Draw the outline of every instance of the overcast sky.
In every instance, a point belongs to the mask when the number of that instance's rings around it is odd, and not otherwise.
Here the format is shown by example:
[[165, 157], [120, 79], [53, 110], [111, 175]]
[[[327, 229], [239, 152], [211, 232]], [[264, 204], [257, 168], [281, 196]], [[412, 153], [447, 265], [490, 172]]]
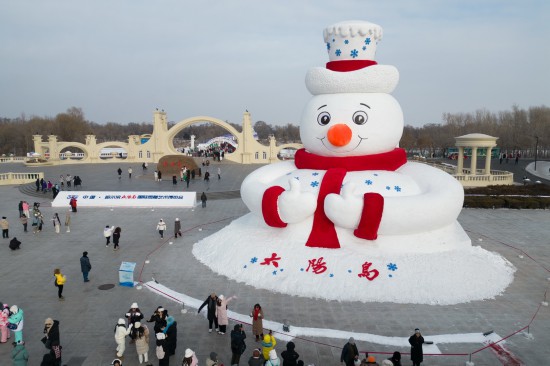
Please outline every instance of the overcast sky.
[[151, 121], [154, 108], [165, 109], [169, 121], [177, 122], [190, 117], [205, 115], [240, 124], [245, 108], [250, 111], [254, 122], [260, 120], [276, 125], [299, 122], [303, 107], [311, 96], [305, 87], [304, 78], [309, 67], [324, 66], [328, 59], [322, 33], [326, 26], [344, 20], [366, 20], [383, 26], [385, 36], [377, 48], [378, 63], [395, 65], [400, 70], [400, 82], [393, 94], [402, 105], [406, 124], [418, 126], [428, 123], [440, 123], [444, 112], [471, 112], [483, 108], [493, 111], [509, 110], [514, 104], [522, 108], [550, 104], [550, 0], [523, 0], [377, 1], [275, 0], [189, 1], [101, 0], [87, 1], [65, 0], [28, 0], [24, 1], [3, 1], [0, 8], [0, 117], [15, 118], [22, 114], [53, 117], [73, 106], [83, 108], [86, 119], [99, 123], [113, 122], [122, 123]]

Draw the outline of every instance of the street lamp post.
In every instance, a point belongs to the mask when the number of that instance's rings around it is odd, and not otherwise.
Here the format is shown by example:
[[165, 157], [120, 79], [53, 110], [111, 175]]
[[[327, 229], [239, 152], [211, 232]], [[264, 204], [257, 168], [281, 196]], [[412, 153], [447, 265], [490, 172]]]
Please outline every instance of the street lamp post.
[[534, 166], [534, 170], [537, 171], [537, 164], [538, 148], [538, 143], [539, 137], [537, 136], [535, 136], [536, 141], [535, 150], [535, 157]]

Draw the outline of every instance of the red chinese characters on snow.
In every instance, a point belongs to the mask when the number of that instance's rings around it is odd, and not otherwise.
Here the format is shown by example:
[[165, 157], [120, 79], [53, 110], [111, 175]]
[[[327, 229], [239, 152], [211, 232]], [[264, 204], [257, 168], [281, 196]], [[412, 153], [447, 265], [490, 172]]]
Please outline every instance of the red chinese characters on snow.
[[313, 273], [315, 274], [319, 274], [324, 273], [327, 269], [326, 262], [324, 262], [324, 257], [319, 257], [321, 258], [315, 258], [308, 260], [308, 266], [305, 272], [309, 272], [310, 268], [311, 268]]
[[375, 269], [370, 270], [370, 266], [373, 264], [370, 262], [364, 262], [362, 266], [362, 271], [358, 276], [358, 277], [363, 278], [365, 278], [370, 281], [374, 280], [379, 275], [379, 271]]
[[264, 258], [264, 262], [260, 263], [260, 265], [268, 265], [273, 264], [275, 268], [278, 268], [279, 265], [277, 261], [282, 259], [280, 258], [282, 257], [277, 257], [277, 255], [276, 253], [272, 253], [271, 257], [267, 258]]

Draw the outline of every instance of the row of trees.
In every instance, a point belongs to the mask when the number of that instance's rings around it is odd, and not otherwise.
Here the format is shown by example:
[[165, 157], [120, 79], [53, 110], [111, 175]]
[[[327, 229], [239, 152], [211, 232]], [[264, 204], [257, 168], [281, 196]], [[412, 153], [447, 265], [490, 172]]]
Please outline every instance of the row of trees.
[[[539, 158], [548, 158], [550, 154], [550, 108], [543, 106], [531, 107], [525, 110], [515, 106], [510, 110], [495, 113], [483, 110], [472, 113], [443, 114], [443, 124], [427, 124], [421, 127], [405, 126], [400, 145], [411, 153], [418, 153], [426, 156], [443, 155], [448, 147], [454, 146], [454, 137], [472, 133], [481, 133], [498, 137], [497, 143], [503, 152], [519, 152], [524, 156], [534, 156], [535, 145], [538, 143]], [[60, 141], [74, 141], [84, 143], [86, 134], [95, 134], [98, 142], [113, 141], [126, 141], [130, 135], [152, 134], [152, 124], [147, 122], [123, 124], [112, 123], [102, 124], [87, 121], [81, 108], [71, 107], [65, 112], [52, 117], [22, 116], [14, 119], [0, 118], [0, 154], [12, 154], [21, 156], [33, 150], [32, 134], [40, 134], [46, 136], [51, 134], [57, 135]], [[261, 120], [253, 125], [260, 141], [266, 142], [271, 134], [280, 143], [300, 142], [299, 127], [292, 124], [281, 126], [273, 126]], [[189, 140], [191, 135], [196, 135], [196, 142], [205, 142], [213, 137], [228, 134], [226, 130], [214, 124], [204, 123], [190, 126], [180, 132], [176, 139]], [[240, 132], [241, 125], [227, 122]]]
[[443, 115], [443, 124], [427, 124], [419, 128], [406, 126], [401, 141], [400, 146], [411, 152], [418, 152], [425, 156], [438, 155], [443, 155], [446, 149], [455, 145], [454, 137], [475, 133], [487, 134], [498, 138], [497, 143], [502, 152], [520, 152], [523, 156], [534, 157], [535, 148], [538, 147], [539, 157], [548, 158], [550, 154], [550, 108], [543, 106], [531, 107], [526, 110], [515, 106], [511, 110], [494, 113], [484, 110], [479, 110], [474, 113], [459, 113], [455, 114], [447, 113]]

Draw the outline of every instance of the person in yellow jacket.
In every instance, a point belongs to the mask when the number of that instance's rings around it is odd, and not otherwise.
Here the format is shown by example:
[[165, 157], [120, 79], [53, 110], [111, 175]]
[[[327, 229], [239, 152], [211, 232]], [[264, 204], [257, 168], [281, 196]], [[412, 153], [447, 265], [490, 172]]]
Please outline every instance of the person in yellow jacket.
[[272, 332], [270, 329], [269, 334], [265, 335], [261, 344], [262, 346], [262, 352], [263, 356], [266, 361], [269, 360], [269, 352], [275, 347], [277, 343], [275, 338], [272, 334]]
[[56, 268], [54, 271], [55, 281], [54, 279], [54, 284], [58, 289], [58, 297], [61, 302], [65, 299], [62, 295], [64, 285], [66, 281], [66, 277], [61, 273], [60, 269]]

